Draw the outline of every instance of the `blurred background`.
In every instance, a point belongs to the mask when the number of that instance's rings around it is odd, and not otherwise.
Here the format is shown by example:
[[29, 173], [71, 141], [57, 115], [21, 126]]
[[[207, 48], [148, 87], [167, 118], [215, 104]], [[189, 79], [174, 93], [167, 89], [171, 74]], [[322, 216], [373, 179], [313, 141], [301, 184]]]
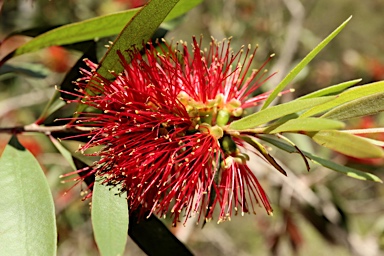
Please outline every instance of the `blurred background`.
[[[374, 256], [384, 255], [384, 188], [382, 184], [356, 180], [314, 165], [308, 173], [300, 157], [271, 148], [271, 154], [280, 161], [288, 172], [288, 179], [255, 158], [252, 162], [252, 166], [269, 197], [274, 209], [274, 217], [268, 216], [261, 207], [257, 215], [237, 216], [230, 221], [218, 225], [213, 221], [204, 227], [195, 224], [196, 220], [189, 220], [185, 228], [182, 224], [170, 230], [190, 248], [195, 255], [343, 255]], [[253, 68], [258, 68], [271, 53], [277, 53], [267, 68], [272, 72], [279, 71], [264, 87], [263, 91], [272, 89], [289, 71], [299, 61], [326, 36], [351, 15], [353, 19], [347, 26], [301, 73], [290, 87], [297, 90], [293, 93], [282, 97], [280, 101], [286, 101], [312, 91], [345, 81], [360, 78], [366, 83], [384, 79], [384, 1], [332, 0], [210, 0], [203, 3], [183, 17], [164, 26], [170, 29], [165, 38], [190, 42], [192, 35], [204, 35], [204, 44], [209, 45], [210, 35], [219, 40], [233, 36], [232, 45], [235, 52], [243, 45], [260, 45]], [[34, 53], [21, 56], [10, 60], [0, 70], [0, 128], [34, 123], [55, 91], [54, 85], [60, 85], [65, 75], [80, 57], [82, 53], [55, 46]], [[59, 234], [58, 255], [99, 255], [93, 238], [88, 201], [81, 201], [80, 191], [87, 186], [77, 186], [71, 189], [73, 182], [60, 183], [59, 175], [72, 171], [69, 166], [44, 135], [36, 134], [21, 135], [20, 140], [38, 159], [45, 171], [55, 199]], [[12, 33], [32, 28], [49, 28], [135, 7], [141, 6], [146, 1], [122, 0], [10, 0], [0, 2], [0, 59], [30, 38], [23, 36], [8, 36]], [[353, 159], [321, 149], [312, 144], [303, 136], [291, 137], [300, 148], [343, 164], [371, 172], [384, 179], [383, 159]], [[384, 117], [380, 115], [351, 120], [349, 128], [383, 127]], [[126, 255], [144, 255], [133, 242], [128, 241]], [[0, 152], [9, 139], [8, 135], [0, 134]], [[98, 54], [102, 56], [104, 47], [100, 47]], [[374, 138], [384, 140], [384, 135]], [[170, 221], [165, 219], [166, 224], [170, 226]]]

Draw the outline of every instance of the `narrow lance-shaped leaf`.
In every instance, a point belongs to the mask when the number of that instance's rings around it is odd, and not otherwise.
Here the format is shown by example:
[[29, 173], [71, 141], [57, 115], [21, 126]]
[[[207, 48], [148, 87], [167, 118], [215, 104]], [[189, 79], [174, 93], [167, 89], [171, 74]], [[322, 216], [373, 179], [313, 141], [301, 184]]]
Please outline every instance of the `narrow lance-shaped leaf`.
[[331, 130], [326, 130], [313, 133], [305, 133], [310, 137], [317, 143], [322, 146], [326, 147], [346, 155], [358, 158], [379, 158], [384, 157], [384, 151], [379, 147], [372, 144], [360, 137], [347, 133], [341, 131]]
[[137, 210], [130, 213], [129, 229], [128, 231], [129, 235], [136, 244], [148, 255], [166, 255], [189, 256], [193, 255], [183, 243], [178, 240], [164, 224], [163, 222], [158, 219], [152, 214], [150, 215], [150, 212], [144, 213], [150, 216], [142, 220], [138, 216], [140, 209]]
[[351, 101], [357, 99], [361, 98], [365, 96], [369, 96], [378, 93], [382, 93], [384, 90], [384, 81], [379, 81], [381, 82], [377, 82], [356, 87], [348, 90], [342, 93], [336, 98], [331, 101], [321, 104], [310, 109], [303, 113], [300, 117], [301, 118], [312, 116], [323, 112], [335, 107], [337, 107], [343, 104]]
[[0, 160], [0, 173], [1, 177], [0, 182], [0, 218], [0, 255], [56, 255], [56, 244], [57, 238], [54, 205], [51, 192], [42, 169], [37, 161], [30, 152], [25, 149], [18, 141], [16, 137], [13, 137], [5, 149]]
[[291, 119], [269, 132], [271, 134], [285, 132], [311, 131], [316, 131], [332, 129], [339, 129], [344, 128], [345, 124], [342, 122], [334, 120], [323, 118], [304, 118], [300, 119]]
[[[106, 79], [112, 80], [116, 77], [111, 72], [119, 73], [123, 71], [123, 68], [119, 54], [123, 55], [128, 64], [131, 60], [130, 50], [140, 50], [144, 47], [144, 43], [148, 42], [152, 35], [163, 21], [169, 12], [172, 10], [179, 0], [170, 0], [165, 2], [161, 0], [152, 0], [143, 7], [128, 23], [120, 33], [103, 57], [97, 69], [97, 76], [100, 76]], [[76, 110], [75, 115], [81, 112], [87, 107], [83, 104], [79, 104]]]
[[250, 145], [254, 147], [259, 153], [263, 155], [265, 159], [281, 173], [286, 176], [287, 176], [286, 172], [276, 161], [261, 144], [254, 138], [247, 136], [242, 136], [241, 139], [245, 141]]
[[55, 91], [54, 95], [52, 96], [50, 100], [47, 104], [44, 109], [41, 113], [39, 117], [36, 121], [35, 123], [38, 124], [40, 124], [44, 122], [49, 115], [50, 115], [62, 107], [65, 106], [65, 102], [59, 97], [60, 95], [59, 91]]
[[77, 169], [73, 160], [72, 154], [56, 139], [51, 136], [50, 137], [50, 138], [52, 142], [56, 148], [68, 163], [73, 170], [77, 170]]
[[123, 67], [118, 55], [119, 50], [129, 64], [131, 56], [127, 50], [132, 50], [134, 49], [139, 50], [143, 48], [143, 44], [149, 41], [152, 35], [164, 20], [168, 14], [175, 6], [179, 0], [170, 0], [166, 1], [160, 0], [152, 0], [141, 9], [129, 22], [119, 34], [116, 39], [103, 57], [97, 70], [98, 74], [107, 79], [114, 79], [114, 75], [109, 72], [113, 71], [117, 73], [123, 71]]
[[[105, 15], [79, 22], [73, 23], [56, 28], [38, 36], [17, 49], [12, 56], [16, 56], [31, 52], [54, 45], [64, 45], [110, 36], [118, 34], [122, 30], [124, 26], [141, 8], [137, 8], [121, 12]], [[203, 1], [201, 0], [180, 0], [180, 1], [164, 20], [165, 21], [171, 20], [185, 13]], [[153, 22], [152, 19], [148, 19], [146, 25], [147, 26]], [[159, 8], [157, 12], [162, 12], [163, 8]], [[167, 2], [173, 2], [171, 1], [163, 1], [165, 6]]]
[[128, 235], [128, 209], [127, 200], [124, 196], [117, 195], [119, 192], [116, 187], [108, 187], [102, 184], [103, 180], [97, 176], [93, 187], [92, 200], [92, 208], [91, 212], [93, 229], [96, 242], [102, 256], [110, 256], [123, 255]]
[[310, 171], [310, 166], [308, 162], [307, 158], [296, 144], [289, 139], [280, 134], [278, 134], [277, 137], [283, 140], [296, 149], [297, 151], [303, 159], [306, 167], [307, 171]]
[[352, 16], [345, 21], [318, 45], [296, 66], [291, 70], [288, 74], [277, 86], [272, 92], [269, 96], [264, 103], [263, 107], [262, 105], [262, 110], [267, 108], [271, 103], [288, 84], [296, 77], [299, 73], [317, 54], [336, 36], [346, 25], [350, 20]]
[[364, 139], [374, 145], [378, 146], [382, 148], [384, 148], [384, 141], [376, 140], [377, 139], [372, 139], [364, 137], [361, 137]]
[[297, 99], [303, 99], [319, 97], [323, 96], [334, 95], [340, 93], [346, 89], [354, 85], [355, 85], [361, 81], [363, 80], [361, 79], [356, 79], [354, 80], [353, 80], [345, 82], [330, 86], [327, 87], [313, 92], [300, 97], [300, 98]]
[[232, 122], [229, 126], [230, 129], [239, 130], [243, 130], [253, 128], [289, 114], [291, 114], [302, 110], [307, 109], [334, 99], [334, 96], [330, 96], [326, 97], [323, 97], [311, 99], [297, 100], [271, 107], [255, 113], [245, 117], [239, 120]]
[[[382, 183], [382, 180], [378, 177], [372, 174], [365, 172], [352, 168], [344, 166], [323, 158], [317, 156], [305, 151], [302, 151], [303, 154], [310, 159], [312, 159], [314, 162], [327, 168], [341, 173], [353, 178], [361, 180], [368, 180]], [[297, 153], [297, 150], [292, 146], [272, 138], [264, 136], [259, 136], [259, 138], [285, 151], [291, 153]]]
[[[178, 240], [166, 226], [166, 225], [155, 216], [148, 211], [143, 215], [148, 217], [144, 218], [138, 217], [142, 214], [141, 209], [139, 209], [129, 212], [129, 221], [128, 234], [133, 241], [148, 255], [168, 255], [189, 256], [193, 255], [183, 243]], [[80, 172], [79, 174], [84, 180], [88, 187], [93, 187], [95, 180], [95, 175], [89, 175], [85, 172]], [[88, 164], [84, 161], [73, 158], [77, 169], [87, 168]]]
[[281, 125], [292, 119], [296, 119], [299, 116], [298, 113], [293, 113], [284, 116], [280, 118], [275, 121], [271, 122], [268, 126], [265, 127], [263, 133], [268, 133], [273, 130], [280, 126]]
[[370, 143], [374, 145], [378, 146], [382, 148], [384, 148], [384, 141], [367, 138], [363, 137], [361, 137]]
[[384, 111], [384, 92], [378, 93], [351, 101], [333, 109], [323, 115], [322, 117], [331, 118], [329, 119], [345, 120], [353, 118], [376, 114]]

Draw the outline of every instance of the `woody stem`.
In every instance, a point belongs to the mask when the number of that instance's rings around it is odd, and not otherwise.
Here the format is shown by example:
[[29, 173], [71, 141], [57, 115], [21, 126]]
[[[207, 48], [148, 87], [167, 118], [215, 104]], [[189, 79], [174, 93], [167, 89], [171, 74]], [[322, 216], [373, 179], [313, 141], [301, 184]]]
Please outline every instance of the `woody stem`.
[[25, 132], [34, 132], [43, 133], [47, 135], [50, 135], [51, 133], [58, 132], [75, 132], [79, 133], [89, 131], [93, 129], [92, 127], [83, 127], [62, 125], [60, 126], [42, 126], [35, 124], [37, 123], [33, 123], [28, 125], [23, 126], [7, 127], [0, 127], [0, 133], [4, 133], [17, 134]]

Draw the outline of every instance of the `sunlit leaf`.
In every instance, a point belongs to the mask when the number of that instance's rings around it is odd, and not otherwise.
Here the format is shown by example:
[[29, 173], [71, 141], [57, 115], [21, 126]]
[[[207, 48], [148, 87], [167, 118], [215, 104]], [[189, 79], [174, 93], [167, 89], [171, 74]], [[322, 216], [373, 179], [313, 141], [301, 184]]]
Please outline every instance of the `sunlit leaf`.
[[384, 111], [384, 92], [378, 93], [368, 96], [364, 97], [348, 102], [337, 107], [324, 114], [322, 117], [330, 118], [331, 119], [344, 120], [359, 117], [376, 114], [380, 112]]
[[269, 133], [273, 134], [274, 133], [288, 132], [309, 131], [316, 131], [332, 129], [339, 129], [344, 128], [345, 124], [342, 122], [334, 120], [323, 118], [302, 118], [300, 119], [293, 119], [289, 120], [271, 131]]
[[280, 118], [275, 121], [271, 122], [268, 126], [264, 128], [263, 133], [268, 133], [273, 130], [280, 126], [281, 125], [292, 119], [296, 119], [298, 117], [298, 113], [293, 113], [284, 116]]
[[[31, 52], [54, 45], [65, 45], [114, 35], [118, 34], [132, 17], [141, 9], [138, 8], [106, 15], [58, 27], [40, 35], [30, 41], [17, 49], [13, 56], [16, 56]], [[201, 0], [180, 0], [173, 10], [168, 15], [168, 11], [164, 14], [168, 17], [162, 19], [165, 21], [169, 21], [185, 13], [203, 1]], [[165, 6], [176, 1], [172, 0], [173, 1], [161, 1], [164, 6], [158, 6], [157, 14], [162, 15]], [[157, 23], [156, 17], [147, 17], [147, 23], [142, 28], [151, 27], [153, 22]], [[141, 40], [140, 35], [133, 34], [130, 36], [134, 38], [138, 36]], [[159, 24], [155, 26], [158, 27]]]
[[[109, 80], [113, 80], [115, 77], [111, 72], [119, 73], [123, 71], [124, 68], [121, 62], [119, 55], [120, 54], [124, 57], [126, 62], [129, 63], [132, 57], [128, 50], [139, 51], [145, 46], [142, 44], [148, 42], [151, 37], [159, 26], [164, 20], [169, 13], [180, 0], [171, 0], [167, 1], [157, 0], [152, 0], [139, 10], [123, 29], [101, 60], [97, 69], [97, 75]], [[75, 113], [76, 115], [81, 112], [86, 108], [86, 104], [79, 104]]]
[[152, 0], [140, 10], [136, 14], [129, 22], [120, 33], [100, 62], [97, 72], [103, 77], [107, 79], [112, 79], [115, 77], [109, 71], [114, 71], [117, 73], [121, 72], [123, 68], [122, 64], [118, 55], [119, 50], [129, 64], [131, 56], [126, 50], [132, 50], [134, 46], [137, 51], [143, 48], [143, 43], [148, 42], [152, 35], [164, 20], [170, 11], [172, 10], [179, 0], [170, 0], [166, 1], [160, 0]]
[[361, 81], [363, 80], [361, 79], [357, 79], [353, 80], [341, 83], [321, 89], [311, 93], [304, 95], [297, 99], [303, 99], [319, 97], [323, 96], [334, 95], [340, 93], [346, 89], [354, 85], [355, 85]]
[[296, 77], [299, 73], [317, 54], [336, 36], [346, 25], [350, 20], [352, 16], [345, 21], [318, 45], [296, 66], [291, 70], [288, 74], [277, 86], [269, 96], [264, 103], [263, 107], [262, 105], [262, 110], [267, 108], [271, 103], [288, 84]]
[[30, 152], [25, 149], [18, 141], [16, 137], [13, 137], [6, 147], [0, 159], [0, 172], [1, 176], [0, 183], [0, 255], [56, 255], [56, 244], [57, 238], [54, 205], [52, 195], [43, 171], [37, 161]]
[[[368, 173], [352, 168], [341, 165], [334, 162], [317, 156], [305, 151], [302, 151], [305, 156], [314, 161], [314, 162], [327, 168], [344, 174], [350, 177], [361, 180], [368, 180], [382, 183], [382, 180], [378, 177], [370, 173]], [[287, 152], [292, 153], [297, 153], [297, 150], [292, 146], [285, 143], [269, 137], [264, 136], [260, 136], [260, 140], [261, 139]]]
[[352, 88], [342, 93], [336, 98], [333, 100], [320, 105], [314, 107], [303, 113], [300, 117], [301, 118], [312, 116], [323, 112], [335, 107], [337, 107], [343, 104], [363, 97], [372, 95], [378, 93], [384, 92], [384, 81], [382, 81], [373, 83]]
[[129, 221], [127, 200], [124, 195], [117, 195], [119, 192], [116, 187], [108, 187], [102, 184], [102, 180], [100, 177], [96, 177], [95, 183], [93, 187], [92, 200], [92, 208], [91, 212], [93, 229], [96, 242], [102, 256], [110, 256], [123, 255], [128, 235], [128, 227]]
[[245, 117], [239, 120], [232, 122], [229, 126], [230, 129], [237, 130], [243, 130], [253, 128], [289, 114], [291, 114], [303, 110], [307, 109], [334, 99], [334, 96], [328, 96], [326, 97], [321, 97], [312, 99], [296, 100], [268, 108]]
[[382, 148], [384, 148], [384, 141], [382, 141], [374, 139], [364, 137], [360, 137], [363, 138], [365, 140], [366, 140], [372, 144], [378, 146]]
[[379, 158], [384, 157], [384, 151], [379, 147], [372, 144], [360, 137], [347, 133], [339, 131], [333, 130], [325, 130], [314, 133], [307, 133], [314, 141], [320, 145], [331, 149], [344, 154], [350, 156], [358, 158]]

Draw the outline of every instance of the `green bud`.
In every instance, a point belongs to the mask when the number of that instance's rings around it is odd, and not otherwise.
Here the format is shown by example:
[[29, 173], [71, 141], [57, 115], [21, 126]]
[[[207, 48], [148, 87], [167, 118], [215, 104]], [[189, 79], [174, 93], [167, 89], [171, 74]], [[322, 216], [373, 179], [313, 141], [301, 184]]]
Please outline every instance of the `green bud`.
[[237, 153], [235, 158], [240, 160], [241, 165], [242, 164], [246, 164], [246, 162], [250, 160], [249, 156], [247, 154], [243, 153], [239, 153], [241, 152]]
[[221, 162], [221, 166], [224, 170], [230, 168], [234, 161], [234, 159], [230, 156], [228, 157], [223, 161]]
[[220, 110], [218, 113], [216, 121], [216, 124], [220, 126], [224, 126], [227, 125], [228, 121], [229, 121], [230, 115], [228, 111], [224, 110]]
[[232, 115], [236, 117], [240, 117], [243, 113], [243, 109], [240, 107], [238, 108], [237, 108], [232, 111]]
[[230, 136], [226, 135], [225, 135], [221, 141], [221, 146], [225, 153], [232, 153], [236, 152], [237, 148], [237, 147], [235, 143]]
[[222, 128], [216, 125], [212, 127], [208, 124], [202, 124], [206, 126], [206, 127], [210, 127], [207, 129], [209, 129], [209, 133], [215, 137], [215, 138], [219, 139], [223, 137], [224, 133]]

